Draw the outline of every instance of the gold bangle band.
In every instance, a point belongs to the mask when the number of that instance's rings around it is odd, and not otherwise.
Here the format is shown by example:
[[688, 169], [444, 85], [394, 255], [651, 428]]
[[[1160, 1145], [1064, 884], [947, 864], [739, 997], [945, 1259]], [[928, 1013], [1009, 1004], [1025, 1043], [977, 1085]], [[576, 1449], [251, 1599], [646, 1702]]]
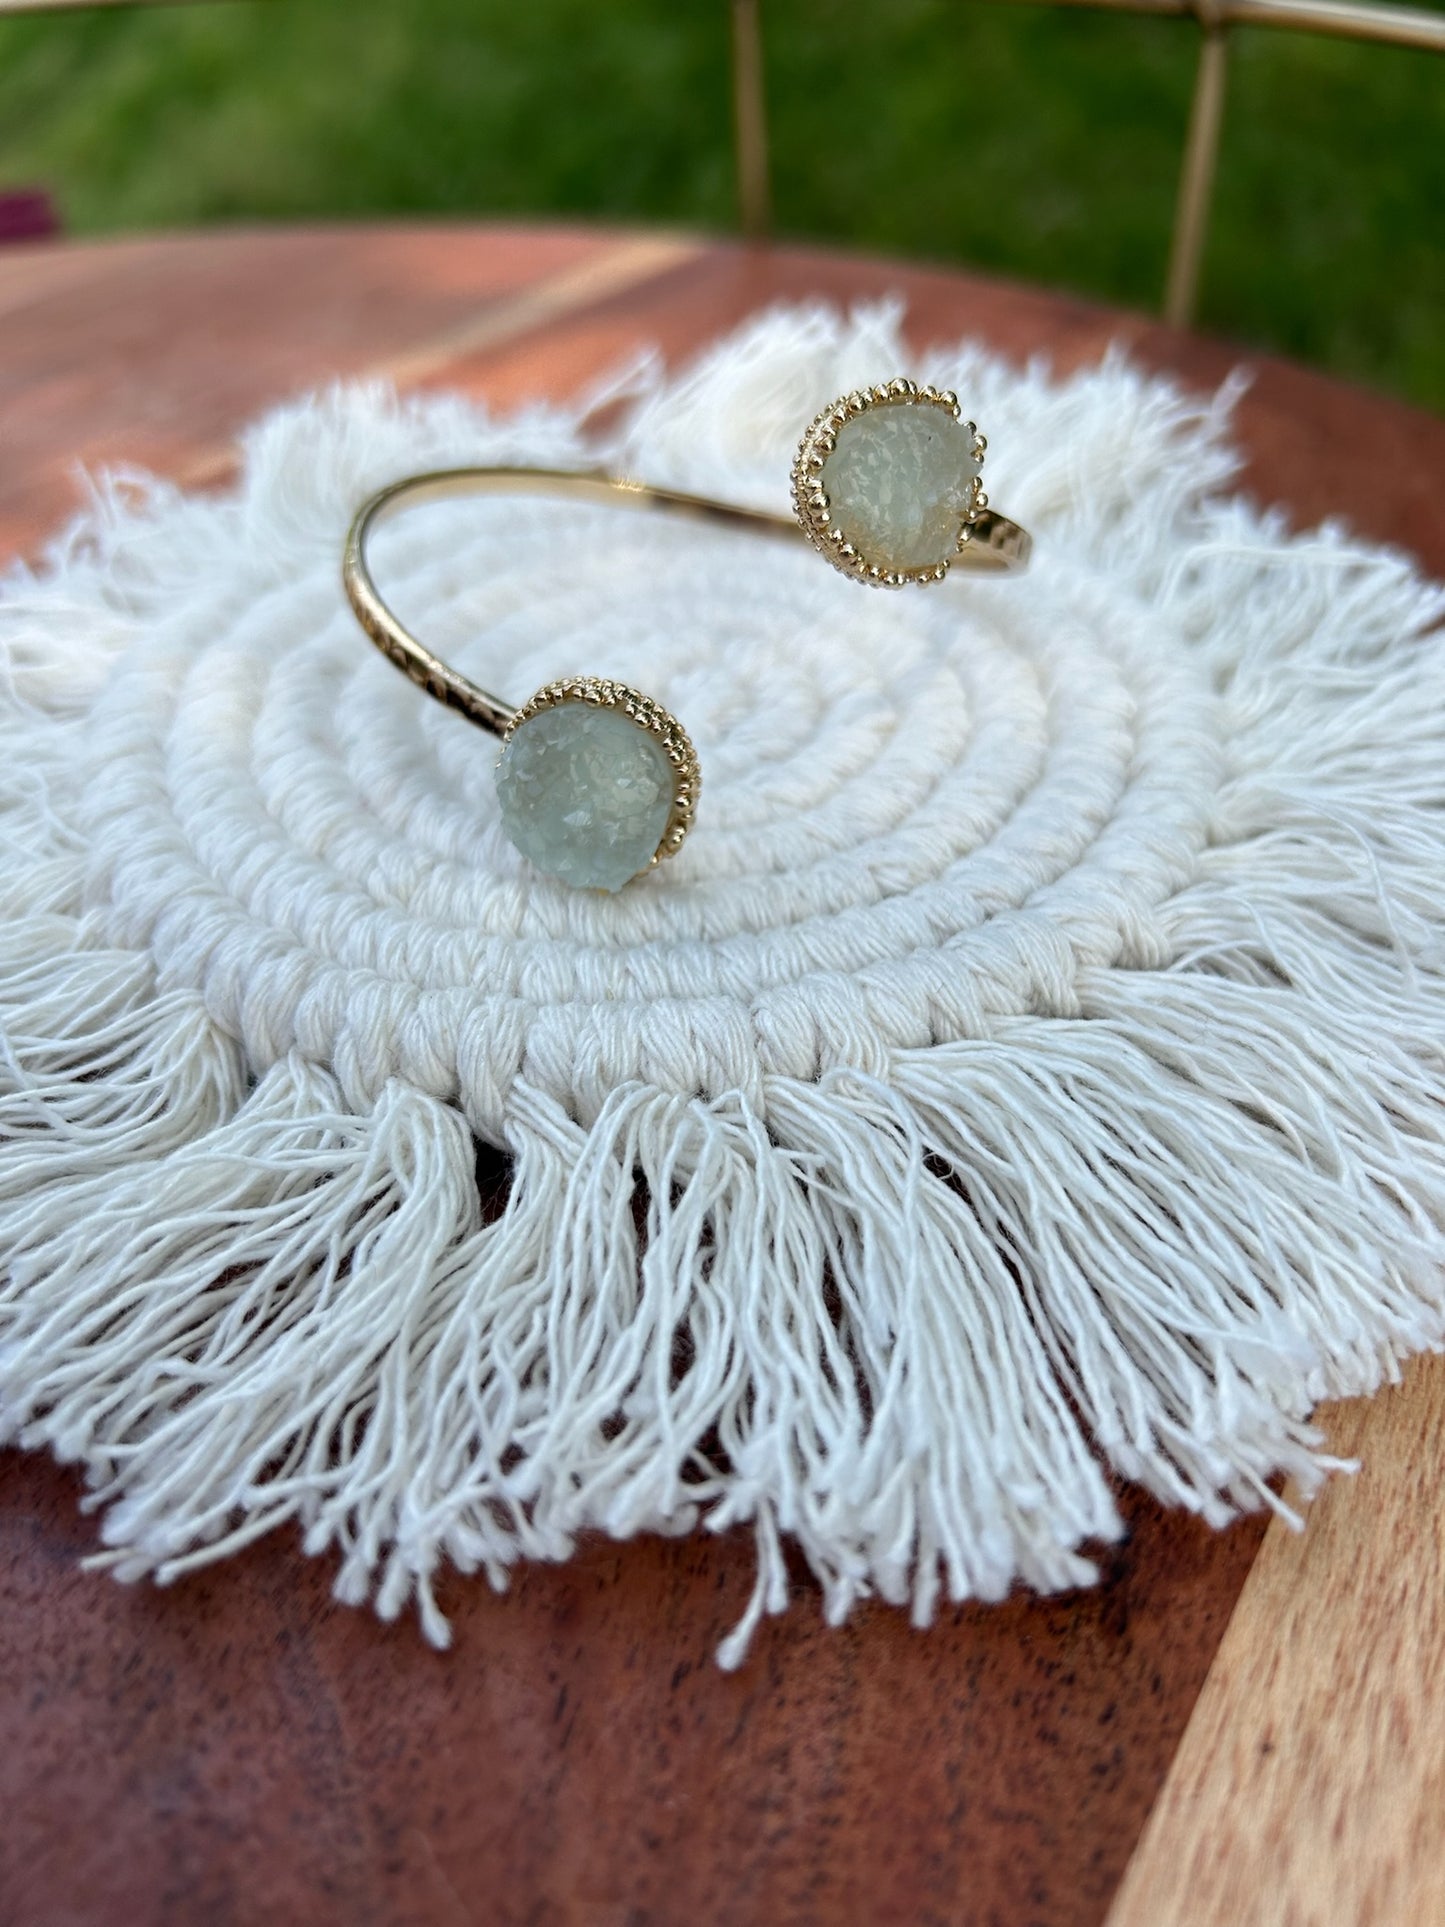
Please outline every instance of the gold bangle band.
[[389, 660], [429, 695], [491, 733], [504, 738], [518, 711], [448, 666], [404, 627], [378, 593], [367, 562], [367, 541], [376, 528], [401, 509], [473, 495], [531, 494], [591, 503], [620, 504], [795, 539], [801, 531], [791, 518], [591, 471], [533, 467], [481, 466], [432, 471], [404, 478], [375, 493], [356, 514], [346, 539], [342, 583], [363, 630]]
[[[400, 622], [377, 590], [367, 559], [368, 539], [381, 524], [403, 509], [473, 495], [534, 494], [592, 503], [619, 504], [795, 540], [806, 532], [794, 518], [592, 471], [532, 467], [480, 466], [430, 471], [400, 479], [372, 495], [356, 514], [345, 540], [343, 586], [361, 627], [384, 655], [425, 693], [494, 735], [504, 738], [519, 710], [483, 689], [441, 660]], [[1021, 568], [1028, 560], [1030, 537], [1017, 524], [989, 509], [982, 509], [970, 527], [969, 540], [952, 559], [952, 566], [995, 572]]]
[[[986, 444], [953, 395], [900, 378], [843, 398], [817, 416], [805, 434], [792, 470], [795, 519], [596, 471], [496, 465], [449, 468], [405, 477], [374, 493], [357, 511], [346, 537], [341, 574], [345, 592], [363, 630], [384, 655], [426, 694], [503, 741], [497, 776], [504, 829], [535, 866], [574, 884], [614, 890], [678, 850], [693, 824], [701, 778], [696, 752], [682, 723], [655, 700], [626, 684], [590, 675], [559, 678], [515, 707], [451, 668], [403, 625], [377, 589], [368, 560], [368, 541], [379, 525], [404, 508], [470, 495], [531, 494], [659, 512], [795, 540], [802, 533], [834, 566], [869, 584], [890, 587], [942, 580], [952, 566], [997, 573], [1026, 567], [1032, 545], [1026, 531], [989, 507], [979, 479]], [[584, 712], [556, 715], [579, 703], [618, 720], [601, 724]], [[523, 725], [547, 714], [547, 730], [523, 732]], [[568, 848], [563, 821], [577, 845]]]

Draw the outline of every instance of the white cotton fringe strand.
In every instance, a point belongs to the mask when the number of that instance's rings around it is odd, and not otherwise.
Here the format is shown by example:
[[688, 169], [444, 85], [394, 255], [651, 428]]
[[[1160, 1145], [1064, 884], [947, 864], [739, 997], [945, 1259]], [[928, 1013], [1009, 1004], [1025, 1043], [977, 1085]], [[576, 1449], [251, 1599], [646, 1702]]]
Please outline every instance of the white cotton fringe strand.
[[[392, 1616], [414, 1600], [428, 1639], [448, 1643], [433, 1581], [447, 1563], [502, 1585], [518, 1559], [564, 1560], [580, 1535], [753, 1528], [760, 1562], [753, 1602], [717, 1657], [736, 1667], [762, 1614], [786, 1605], [785, 1539], [816, 1573], [830, 1624], [870, 1595], [907, 1606], [922, 1627], [943, 1603], [1088, 1584], [1087, 1545], [1120, 1535], [1111, 1472], [1221, 1526], [1289, 1475], [1307, 1497], [1330, 1466], [1309, 1418], [1316, 1401], [1370, 1390], [1445, 1333], [1445, 660], [1440, 595], [1401, 559], [1327, 530], [1303, 539], [1217, 491], [1230, 469], [1222, 418], [1113, 362], [1095, 377], [1154, 413], [1168, 500], [1117, 528], [1133, 569], [1208, 657], [1231, 748], [1208, 847], [1158, 919], [1151, 967], [1081, 966], [1068, 1014], [1000, 1014], [972, 1034], [706, 1097], [624, 1082], [585, 1115], [520, 1077], [497, 1097], [490, 1135], [514, 1162], [501, 1215], [483, 1214], [468, 1107], [392, 1075], [360, 1103], [337, 1067], [291, 1049], [257, 1066], [194, 988], [163, 983], [146, 948], [116, 926], [77, 819], [73, 776], [106, 681], [164, 585], [183, 582], [200, 503], [171, 538], [180, 497], [133, 481], [103, 491], [35, 573], [13, 572], [1, 595], [0, 1028], [0, 1436], [83, 1465], [116, 1574], [169, 1581], [290, 1522], [339, 1564], [337, 1596]], [[840, 320], [785, 313], [717, 353], [696, 380], [713, 400], [731, 373], [762, 407], [760, 373], [839, 357]], [[247, 538], [283, 552], [312, 481], [266, 473], [286, 437], [264, 428], [252, 443]], [[688, 389], [644, 368], [621, 446], [650, 451], [657, 480], [689, 440]], [[374, 395], [318, 399], [308, 433], [344, 475], [347, 444], [387, 417], [391, 460], [411, 419]], [[1036, 402], [1084, 417], [1090, 376], [1056, 390], [1037, 368], [1015, 379]], [[576, 452], [579, 414], [534, 417], [533, 458]], [[725, 489], [728, 450], [715, 441], [707, 483]], [[1239, 623], [1213, 620], [1211, 597], [1237, 598]]]

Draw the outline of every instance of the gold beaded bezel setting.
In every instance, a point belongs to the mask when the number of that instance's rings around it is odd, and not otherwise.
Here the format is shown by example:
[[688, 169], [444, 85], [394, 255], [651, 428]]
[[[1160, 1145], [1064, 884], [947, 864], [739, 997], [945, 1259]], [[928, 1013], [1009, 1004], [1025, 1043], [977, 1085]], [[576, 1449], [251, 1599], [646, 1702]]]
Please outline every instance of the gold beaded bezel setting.
[[[836, 447], [839, 431], [856, 416], [883, 407], [928, 406], [941, 408], [965, 426], [972, 439], [972, 457], [981, 464], [987, 443], [973, 422], [965, 421], [957, 395], [901, 376], [868, 389], [854, 391], [821, 410], [804, 433], [792, 469], [792, 498], [796, 516], [813, 547], [838, 570], [872, 586], [895, 588], [909, 583], [942, 581], [953, 558], [915, 568], [889, 569], [869, 559], [834, 524], [822, 477], [825, 464]], [[956, 554], [966, 546], [988, 501], [979, 474], [975, 474], [967, 491]]]
[[638, 876], [677, 853], [693, 824], [701, 783], [700, 765], [693, 743], [681, 722], [658, 702], [629, 685], [611, 679], [586, 676], [569, 676], [547, 683], [513, 713], [502, 736], [503, 750], [523, 723], [547, 709], [566, 703], [586, 703], [619, 711], [640, 727], [658, 738], [672, 768], [674, 789], [672, 807], [656, 851]]

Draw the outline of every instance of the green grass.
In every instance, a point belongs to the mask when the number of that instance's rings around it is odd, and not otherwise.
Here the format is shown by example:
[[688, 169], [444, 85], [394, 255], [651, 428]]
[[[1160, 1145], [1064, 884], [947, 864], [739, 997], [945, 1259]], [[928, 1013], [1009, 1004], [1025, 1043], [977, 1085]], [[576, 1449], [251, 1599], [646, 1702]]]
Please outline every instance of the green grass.
[[[234, 220], [438, 213], [556, 214], [726, 229], [734, 223], [725, 0], [241, 0], [216, 7], [13, 20], [0, 26], [0, 183], [49, 185], [71, 230], [83, 233]], [[1197, 38], [1183, 23], [1009, 8], [959, 0], [764, 0], [779, 227], [785, 235], [951, 260], [1148, 308], [1158, 303]], [[1235, 36], [1222, 168], [1204, 278], [1202, 325], [1445, 408], [1445, 59], [1255, 30]]]

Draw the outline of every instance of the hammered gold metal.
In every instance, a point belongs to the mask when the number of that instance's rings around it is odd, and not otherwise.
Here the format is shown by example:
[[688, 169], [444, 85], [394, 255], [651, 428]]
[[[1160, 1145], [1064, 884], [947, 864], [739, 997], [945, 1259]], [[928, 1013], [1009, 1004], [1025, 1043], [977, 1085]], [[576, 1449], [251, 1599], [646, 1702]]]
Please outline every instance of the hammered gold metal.
[[515, 713], [512, 705], [483, 689], [443, 662], [402, 624], [377, 590], [367, 558], [368, 541], [379, 525], [401, 509], [476, 494], [534, 494], [662, 512], [791, 539], [798, 533], [792, 518], [594, 471], [487, 465], [436, 470], [405, 477], [374, 493], [357, 511], [346, 537], [342, 567], [343, 588], [362, 629], [381, 652], [425, 693], [494, 735], [504, 736]]

